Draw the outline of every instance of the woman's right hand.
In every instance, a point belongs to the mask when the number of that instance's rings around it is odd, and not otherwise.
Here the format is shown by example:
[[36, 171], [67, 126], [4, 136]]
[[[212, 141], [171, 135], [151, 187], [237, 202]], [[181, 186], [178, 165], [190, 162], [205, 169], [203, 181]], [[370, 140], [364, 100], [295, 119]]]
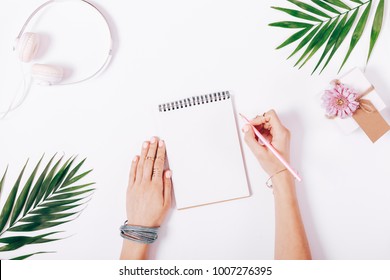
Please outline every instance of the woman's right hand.
[[[274, 110], [270, 110], [261, 116], [257, 116], [250, 122], [271, 144], [282, 156], [288, 163], [290, 159], [290, 131], [282, 124]], [[271, 176], [284, 169], [284, 165], [278, 160], [270, 150], [259, 141], [252, 128], [250, 125], [246, 124], [242, 129], [245, 135], [244, 139], [247, 144], [258, 160], [263, 169]]]

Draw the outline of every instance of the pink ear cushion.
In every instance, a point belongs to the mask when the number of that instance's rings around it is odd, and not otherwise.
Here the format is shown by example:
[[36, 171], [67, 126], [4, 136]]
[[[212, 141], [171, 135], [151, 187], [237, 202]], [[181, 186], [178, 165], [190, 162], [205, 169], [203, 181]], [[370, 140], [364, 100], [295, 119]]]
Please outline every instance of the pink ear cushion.
[[31, 75], [32, 77], [38, 84], [43, 85], [51, 85], [59, 83], [62, 79], [64, 74], [63, 68], [56, 66], [41, 64], [34, 64], [31, 69]]
[[39, 38], [38, 34], [29, 32], [25, 32], [20, 39], [18, 46], [19, 55], [19, 59], [23, 62], [27, 63], [31, 61], [36, 56], [39, 46]]

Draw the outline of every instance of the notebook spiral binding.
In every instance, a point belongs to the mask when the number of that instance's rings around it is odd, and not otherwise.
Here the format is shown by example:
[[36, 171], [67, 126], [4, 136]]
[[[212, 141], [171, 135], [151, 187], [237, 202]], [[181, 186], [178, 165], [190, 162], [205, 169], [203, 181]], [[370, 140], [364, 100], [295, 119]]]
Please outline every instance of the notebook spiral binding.
[[216, 102], [229, 99], [231, 98], [229, 91], [224, 91], [222, 92], [218, 92], [210, 94], [202, 95], [184, 99], [159, 105], [159, 110], [160, 112], [164, 112], [182, 109], [188, 107], [190, 107], [208, 103]]

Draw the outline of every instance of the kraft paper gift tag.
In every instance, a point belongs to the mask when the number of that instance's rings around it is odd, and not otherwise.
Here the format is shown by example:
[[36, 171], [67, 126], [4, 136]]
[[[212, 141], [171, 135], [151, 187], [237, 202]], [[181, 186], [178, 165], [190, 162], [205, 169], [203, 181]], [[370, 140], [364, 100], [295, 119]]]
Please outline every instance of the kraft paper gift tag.
[[351, 71], [339, 79], [340, 83], [354, 89], [359, 94], [365, 95], [361, 98], [365, 105], [363, 108], [359, 108], [354, 114], [352, 118], [344, 118], [346, 119], [337, 118], [333, 119], [345, 133], [351, 133], [360, 127], [374, 143], [381, 137], [390, 130], [390, 126], [382, 116], [380, 113], [386, 106], [375, 89], [365, 76], [360, 69], [356, 68]]
[[379, 111], [375, 109], [375, 108], [371, 102], [367, 100], [367, 104], [374, 110], [370, 111], [365, 111], [364, 109], [360, 108], [354, 113], [353, 118], [359, 125], [367, 135], [374, 144], [378, 139], [379, 139], [387, 132], [390, 130], [390, 126], [382, 116]]

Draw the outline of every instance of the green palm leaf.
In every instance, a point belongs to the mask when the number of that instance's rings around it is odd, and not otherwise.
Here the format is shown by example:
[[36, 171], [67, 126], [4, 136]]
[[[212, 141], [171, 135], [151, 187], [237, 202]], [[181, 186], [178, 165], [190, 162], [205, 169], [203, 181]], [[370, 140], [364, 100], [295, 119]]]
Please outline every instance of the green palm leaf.
[[307, 33], [310, 29], [304, 29], [297, 32], [291, 36], [289, 38], [276, 48], [276, 49], [280, 49], [298, 40]]
[[15, 200], [20, 183], [21, 180], [24, 172], [27, 165], [28, 161], [27, 161], [19, 175], [19, 176], [10, 193], [1, 212], [0, 217], [0, 231], [2, 231], [6, 225], [9, 219], [12, 212]]
[[53, 178], [48, 187], [44, 195], [44, 199], [45, 199], [51, 194], [58, 189], [58, 188], [64, 180], [66, 175], [70, 168], [74, 160], [75, 159], [69, 158], [63, 165], [61, 168]]
[[42, 183], [42, 185], [41, 185], [35, 200], [34, 205], [35, 206], [42, 200], [47, 190], [55, 175], [57, 169], [61, 162], [63, 158], [62, 156], [55, 164], [51, 169]]
[[351, 29], [357, 17], [358, 12], [358, 8], [352, 15], [347, 22], [343, 27], [337, 40], [332, 50], [332, 51], [323, 67], [320, 73], [324, 70], [338, 49], [341, 45]]
[[94, 170], [89, 170], [85, 172], [66, 181], [64, 183], [60, 188], [66, 187], [78, 181], [87, 175]]
[[323, 21], [319, 19], [306, 13], [298, 11], [298, 10], [282, 8], [280, 7], [270, 7], [276, 10], [282, 11], [294, 17], [296, 17], [302, 19], [308, 20], [311, 21], [319, 22]]
[[[68, 210], [78, 207], [83, 204], [77, 204], [67, 205], [61, 204], [57, 206], [43, 207], [30, 212], [32, 213], [29, 214], [36, 215], [51, 215], [57, 213], [61, 213]], [[71, 204], [70, 202], [69, 204]]]
[[319, 31], [314, 37], [304, 52], [294, 66], [297, 66], [309, 53], [314, 47], [322, 41], [322, 39], [329, 28], [330, 22], [329, 20]]
[[[53, 207], [62, 206], [70, 204], [75, 203], [85, 198], [86, 197], [81, 197], [83, 198], [74, 199], [70, 199], [65, 201], [61, 201], [47, 202], [42, 204], [41, 207], [45, 207], [42, 209], [52, 209]], [[38, 210], [42, 210], [40, 209], [42, 208], [31, 211], [31, 213], [33, 213]]]
[[71, 170], [65, 179], [63, 185], [63, 187], [65, 187], [69, 185], [69, 181], [73, 178], [84, 163], [86, 159], [83, 159], [78, 165]]
[[324, 0], [324, 1], [339, 7], [345, 9], [350, 10], [351, 8], [343, 2], [339, 0]]
[[303, 9], [304, 10], [312, 13], [322, 17], [331, 18], [331, 16], [320, 10], [310, 5], [297, 0], [287, 0], [290, 2]]
[[310, 53], [306, 59], [301, 65], [299, 68], [302, 68], [306, 63], [321, 47], [328, 39], [332, 33], [338, 22], [338, 19], [335, 19], [325, 31], [322, 35], [319, 41], [315, 44]]
[[368, 62], [370, 58], [374, 47], [376, 43], [378, 38], [381, 31], [383, 21], [384, 13], [384, 0], [380, 0], [375, 15], [372, 29], [371, 34], [370, 47], [368, 56], [367, 61]]
[[55, 252], [43, 251], [42, 252], [38, 252], [24, 255], [21, 256], [15, 257], [9, 260], [23, 260], [35, 255], [42, 254], [50, 253], [54, 253]]
[[[274, 27], [302, 29], [289, 37], [281, 44], [276, 49], [280, 49], [298, 41], [297, 46], [288, 58], [292, 57], [301, 50], [303, 51], [295, 66], [303, 67], [306, 63], [314, 57], [317, 52], [325, 46], [320, 57], [316, 63], [312, 74], [319, 69], [321, 69], [320, 74], [326, 68], [349, 34], [352, 33], [352, 37], [347, 51], [339, 71], [342, 69], [360, 40], [363, 36], [372, 7], [372, 0], [363, 1], [359, 0], [311, 0], [311, 4], [306, 3], [298, 0], [286, 0], [301, 10], [279, 7], [270, 7], [286, 13], [296, 18], [300, 19], [300, 21], [282, 21], [268, 24]], [[370, 48], [367, 59], [368, 63], [379, 36], [383, 22], [384, 12], [384, 0], [379, 0], [371, 30]], [[360, 9], [364, 11], [359, 15]], [[356, 23], [356, 28], [352, 28]]]
[[8, 167], [7, 167], [5, 172], [4, 173], [2, 178], [0, 182], [0, 194], [1, 196], [3, 186], [4, 184], [5, 179], [8, 169]]
[[341, 66], [339, 70], [339, 73], [343, 67], [360, 39], [362, 35], [366, 25], [368, 17], [371, 7], [371, 1], [367, 6], [360, 19], [358, 22], [354, 32], [353, 33], [349, 49]]
[[313, 74], [317, 69], [322, 62], [323, 60], [329, 52], [335, 45], [345, 25], [348, 15], [346, 14], [338, 24], [334, 30], [328, 41], [328, 42], [322, 54], [320, 59], [317, 64], [312, 73]]
[[17, 249], [23, 246], [30, 244], [42, 243], [41, 241], [45, 239], [43, 238], [60, 232], [52, 232], [50, 233], [44, 234], [33, 237], [27, 236], [17, 236], [13, 237], [3, 238], [0, 239], [0, 243], [6, 244], [8, 244], [1, 247], [0, 248], [0, 252], [8, 251], [12, 251]]
[[27, 200], [26, 199], [29, 192], [34, 179], [40, 164], [43, 158], [43, 155], [40, 160], [36, 166], [33, 172], [30, 176], [24, 187], [17, 200], [14, 207], [10, 221], [10, 224], [12, 224], [16, 221], [22, 210]]
[[279, 22], [271, 23], [269, 26], [285, 28], [309, 28], [313, 26], [314, 25], [306, 23], [300, 22], [289, 21], [285, 21], [283, 22]]
[[54, 159], [56, 155], [56, 153], [50, 160], [47, 164], [44, 170], [36, 182], [27, 200], [23, 215], [24, 215], [30, 210], [33, 205], [40, 190], [44, 180], [52, 162]]
[[[80, 169], [84, 163], [85, 159], [80, 162], [72, 170], [72, 165], [75, 161], [74, 157], [70, 158], [63, 163], [63, 156], [52, 165], [56, 156], [55, 154], [46, 165], [39, 177], [37, 175], [39, 167], [43, 159], [43, 156], [38, 162], [18, 195], [18, 190], [22, 180], [27, 164], [26, 163], [19, 175], [5, 203], [0, 216], [0, 244], [5, 244], [0, 247], [0, 252], [11, 251], [16, 250], [26, 245], [44, 243], [60, 240], [62, 238], [45, 238], [60, 232], [52, 231], [42, 234], [36, 234], [36, 232], [49, 229], [69, 222], [77, 218], [81, 212], [80, 207], [87, 202], [84, 201], [91, 194], [94, 189], [90, 187], [95, 183], [89, 183], [74, 185], [91, 172], [92, 170], [79, 174]], [[34, 255], [48, 252], [33, 252], [33, 253], [13, 258], [16, 259], [24, 259]], [[0, 181], [0, 192], [3, 187], [7, 170]], [[21, 232], [29, 232], [29, 236], [22, 235]]]
[[312, 2], [313, 2], [318, 5], [318, 6], [331, 12], [336, 14], [340, 14], [340, 12], [338, 10], [327, 4], [324, 1], [320, 0], [312, 0]]
[[291, 58], [294, 55], [302, 49], [306, 44], [310, 42], [310, 41], [314, 36], [320, 28], [323, 25], [319, 25], [313, 30], [304, 38], [302, 40], [295, 50], [293, 52], [287, 59]]
[[88, 183], [90, 184], [85, 184], [77, 186], [65, 188], [63, 188], [56, 193], [63, 193], [70, 192], [82, 189], [86, 187], [95, 184], [93, 183]]

